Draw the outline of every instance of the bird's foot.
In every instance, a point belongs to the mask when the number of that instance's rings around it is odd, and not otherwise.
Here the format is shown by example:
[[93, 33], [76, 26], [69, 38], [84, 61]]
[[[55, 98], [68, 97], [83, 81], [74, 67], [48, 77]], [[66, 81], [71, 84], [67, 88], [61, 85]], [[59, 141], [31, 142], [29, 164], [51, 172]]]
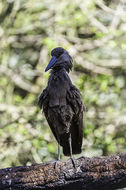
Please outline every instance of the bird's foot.
[[75, 161], [71, 156], [70, 160], [71, 159], [72, 164], [75, 169], [76, 167]]
[[56, 161], [55, 161], [54, 165], [54, 169], [57, 169], [58, 163], [62, 162], [60, 161], [62, 160], [58, 160]]

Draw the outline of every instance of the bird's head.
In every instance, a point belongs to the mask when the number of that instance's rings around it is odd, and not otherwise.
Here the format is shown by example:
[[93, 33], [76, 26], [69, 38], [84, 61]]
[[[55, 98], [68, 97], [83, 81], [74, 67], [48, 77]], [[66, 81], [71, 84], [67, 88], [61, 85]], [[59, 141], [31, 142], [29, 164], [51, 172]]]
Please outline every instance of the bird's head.
[[56, 48], [51, 51], [51, 55], [52, 57], [50, 61], [45, 70], [45, 72], [49, 70], [50, 69], [57, 70], [63, 68], [65, 68], [68, 73], [72, 68], [72, 59], [68, 52], [63, 48], [62, 47], [58, 47]]

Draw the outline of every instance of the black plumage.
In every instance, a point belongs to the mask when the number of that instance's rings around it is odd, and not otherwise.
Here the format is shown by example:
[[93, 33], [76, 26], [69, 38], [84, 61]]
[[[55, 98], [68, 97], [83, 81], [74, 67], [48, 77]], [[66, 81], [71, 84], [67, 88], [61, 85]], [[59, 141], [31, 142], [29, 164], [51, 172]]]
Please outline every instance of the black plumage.
[[[82, 101], [81, 96], [79, 91], [72, 83], [67, 73], [72, 69], [72, 59], [66, 50], [60, 47], [56, 47], [58, 48], [53, 49], [51, 53], [52, 57], [45, 71], [51, 69], [51, 73], [49, 78], [47, 87], [44, 89], [39, 98], [38, 103], [40, 108], [43, 109], [44, 114], [51, 129], [59, 145], [63, 146], [63, 151], [64, 155], [68, 156], [70, 155], [72, 159], [72, 154], [77, 154], [81, 153], [81, 149], [83, 136], [83, 112], [85, 111], [85, 107]], [[60, 159], [59, 146], [58, 148], [58, 155], [59, 155], [58, 159]]]

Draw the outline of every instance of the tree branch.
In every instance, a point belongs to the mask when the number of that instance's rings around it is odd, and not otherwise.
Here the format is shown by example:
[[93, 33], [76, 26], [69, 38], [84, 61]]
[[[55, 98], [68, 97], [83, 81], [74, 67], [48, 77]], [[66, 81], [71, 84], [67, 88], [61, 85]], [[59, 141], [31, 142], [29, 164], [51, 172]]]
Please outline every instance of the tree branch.
[[103, 67], [104, 66], [98, 66], [88, 61], [84, 61], [82, 57], [81, 56], [77, 56], [73, 59], [75, 59], [76, 63], [74, 66], [74, 69], [77, 71], [87, 73], [92, 73], [101, 74], [108, 75], [112, 75], [113, 73], [112, 69]]
[[38, 87], [34, 86], [30, 83], [25, 81], [21, 76], [14, 72], [10, 69], [2, 65], [0, 67], [0, 76], [3, 74], [7, 76], [13, 83], [22, 89], [32, 93], [37, 94], [39, 90]]
[[11, 189], [16, 190], [20, 189], [21, 190], [38, 190], [47, 189], [51, 190], [56, 189], [65, 190], [69, 189], [75, 190], [73, 189], [84, 190], [97, 190], [95, 189], [109, 190], [126, 187], [126, 154], [121, 154], [119, 155], [104, 157], [98, 157], [92, 158], [82, 157], [76, 160], [75, 159], [76, 164], [76, 168], [74, 168], [70, 160], [66, 162], [59, 162], [57, 167], [58, 168], [54, 169], [54, 163], [37, 164], [30, 166], [26, 166], [8, 168], [0, 170], [0, 190], [9, 190]]

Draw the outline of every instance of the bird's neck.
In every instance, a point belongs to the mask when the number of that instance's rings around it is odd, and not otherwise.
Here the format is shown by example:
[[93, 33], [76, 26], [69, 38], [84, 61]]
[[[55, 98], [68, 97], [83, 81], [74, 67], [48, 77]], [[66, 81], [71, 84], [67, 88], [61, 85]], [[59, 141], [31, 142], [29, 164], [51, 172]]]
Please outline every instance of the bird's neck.
[[53, 83], [51, 82], [56, 80], [57, 82], [57, 80], [61, 81], [65, 81], [63, 82], [67, 81], [67, 84], [69, 80], [69, 84], [73, 84], [72, 83], [65, 68], [62, 68], [58, 70], [53, 70], [52, 68], [49, 79], [48, 84], [51, 83]]
[[51, 70], [51, 74], [55, 74], [62, 73], [62, 72], [67, 73], [66, 69], [63, 67], [56, 67]]

